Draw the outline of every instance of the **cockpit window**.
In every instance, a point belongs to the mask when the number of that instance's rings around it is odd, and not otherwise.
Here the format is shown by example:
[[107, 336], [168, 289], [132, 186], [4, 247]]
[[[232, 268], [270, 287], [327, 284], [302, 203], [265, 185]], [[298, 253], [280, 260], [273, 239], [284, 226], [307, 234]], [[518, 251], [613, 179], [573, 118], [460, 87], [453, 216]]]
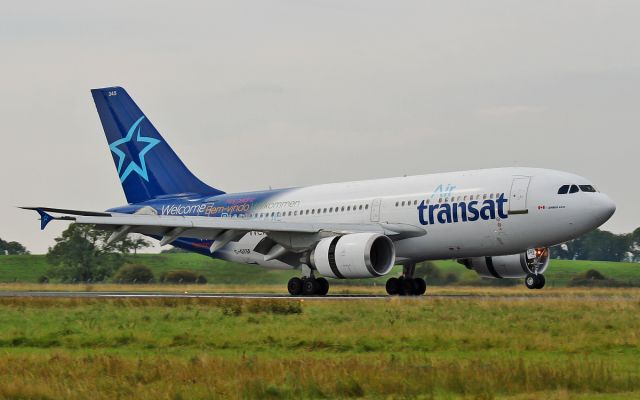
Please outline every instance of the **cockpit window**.
[[567, 194], [569, 189], [570, 185], [564, 185], [560, 187], [558, 191], [558, 194]]
[[570, 193], [575, 193], [579, 191], [579, 189], [577, 185], [571, 185], [569, 192]]
[[589, 185], [579, 185], [580, 189], [584, 192], [596, 192], [596, 190], [593, 186]]

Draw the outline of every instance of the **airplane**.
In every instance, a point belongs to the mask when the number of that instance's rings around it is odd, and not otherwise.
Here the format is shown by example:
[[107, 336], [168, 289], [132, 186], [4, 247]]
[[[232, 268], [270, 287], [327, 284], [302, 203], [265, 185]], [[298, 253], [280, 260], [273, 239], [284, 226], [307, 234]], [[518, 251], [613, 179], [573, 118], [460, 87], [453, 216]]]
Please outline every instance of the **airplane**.
[[540, 289], [546, 284], [544, 275], [550, 260], [549, 248], [585, 234], [607, 221], [617, 209], [614, 202], [586, 179], [575, 174], [549, 169], [514, 167], [431, 174], [238, 193], [228, 193], [203, 183], [182, 162], [146, 116], [122, 87], [107, 87], [91, 91], [128, 204], [99, 212], [41, 207], [22, 207], [39, 212], [42, 230], [53, 220], [68, 220], [110, 231], [109, 243], [120, 240], [130, 233], [139, 233], [173, 246], [215, 258], [269, 268], [301, 271], [299, 276], [289, 280], [287, 290], [293, 296], [327, 295], [329, 288], [328, 279], [365, 279], [386, 276], [395, 265], [402, 265], [402, 274], [385, 281], [388, 295], [423, 295], [427, 286], [423, 278], [415, 276], [416, 263], [431, 260], [454, 259], [483, 277], [497, 279], [523, 279], [528, 289]]

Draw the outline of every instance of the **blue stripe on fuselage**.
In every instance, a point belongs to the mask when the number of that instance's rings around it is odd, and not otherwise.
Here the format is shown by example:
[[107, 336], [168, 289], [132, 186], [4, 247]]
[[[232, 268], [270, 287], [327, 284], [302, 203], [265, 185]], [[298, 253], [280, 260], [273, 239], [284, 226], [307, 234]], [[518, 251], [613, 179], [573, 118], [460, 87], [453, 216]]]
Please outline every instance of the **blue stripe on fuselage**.
[[158, 198], [148, 201], [110, 209], [109, 212], [132, 214], [145, 207], [152, 207], [158, 215], [181, 216], [226, 217], [243, 217], [250, 213], [260, 210], [264, 212], [276, 212], [283, 208], [295, 206], [294, 202], [272, 202], [275, 197], [294, 190], [293, 188], [240, 193], [203, 197], [190, 195]]

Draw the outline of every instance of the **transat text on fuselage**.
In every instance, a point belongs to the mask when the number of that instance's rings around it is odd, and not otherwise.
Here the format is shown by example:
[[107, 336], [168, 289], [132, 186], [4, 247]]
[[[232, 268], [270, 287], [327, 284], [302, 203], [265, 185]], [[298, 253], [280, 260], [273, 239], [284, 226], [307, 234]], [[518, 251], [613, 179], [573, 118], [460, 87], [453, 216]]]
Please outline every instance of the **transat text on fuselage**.
[[417, 207], [418, 211], [419, 220], [422, 225], [437, 224], [444, 224], [462, 222], [471, 222], [481, 220], [489, 220], [499, 218], [508, 218], [508, 214], [505, 210], [505, 204], [508, 200], [504, 198], [504, 194], [501, 195], [495, 199], [486, 199], [481, 202], [477, 200], [466, 202], [427, 204], [424, 199]]

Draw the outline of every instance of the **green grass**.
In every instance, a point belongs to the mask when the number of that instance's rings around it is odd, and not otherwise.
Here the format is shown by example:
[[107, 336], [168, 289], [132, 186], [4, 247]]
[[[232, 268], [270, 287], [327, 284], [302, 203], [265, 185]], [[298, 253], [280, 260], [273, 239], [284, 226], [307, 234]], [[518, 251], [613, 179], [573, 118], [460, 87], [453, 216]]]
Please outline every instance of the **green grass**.
[[[607, 277], [625, 282], [629, 282], [640, 284], [640, 263], [618, 262], [598, 261], [576, 260], [551, 260], [550, 264], [545, 274], [547, 281], [547, 285], [554, 286], [566, 286], [572, 278], [585, 272], [591, 269], [595, 269], [602, 273]], [[468, 270], [453, 260], [436, 261], [437, 266], [444, 272], [457, 272], [462, 274], [461, 279], [468, 282], [478, 279], [475, 272]]]
[[633, 297], [623, 300], [604, 299], [583, 301], [571, 296], [533, 300], [444, 298], [416, 300], [402, 299], [351, 301], [322, 301], [207, 299], [90, 299], [0, 298], [0, 398], [39, 398], [96, 399], [127, 398], [156, 399], [219, 398], [523, 398], [631, 398], [640, 396], [640, 318], [640, 294], [635, 290]]
[[[205, 276], [209, 283], [220, 284], [285, 284], [290, 277], [298, 275], [296, 271], [269, 270], [261, 267], [227, 262], [208, 258], [197, 254], [178, 253], [176, 254], [142, 254], [131, 258], [131, 261], [149, 266], [157, 277], [164, 271], [183, 269], [193, 270]], [[609, 278], [640, 284], [640, 264], [634, 263], [626, 263], [591, 261], [552, 260], [546, 274], [548, 286], [566, 286], [571, 278], [590, 269], [596, 269]], [[39, 276], [46, 276], [50, 267], [43, 255], [30, 255], [26, 256], [0, 256], [0, 282], [36, 282]], [[475, 272], [468, 270], [463, 266], [452, 260], [436, 261], [437, 266], [445, 273], [450, 272], [458, 273], [464, 282], [471, 283], [479, 279]], [[374, 283], [379, 284], [384, 284], [386, 277], [375, 280], [365, 280], [346, 282], [370, 285]], [[399, 274], [400, 269], [396, 266], [396, 271], [391, 274]]]

